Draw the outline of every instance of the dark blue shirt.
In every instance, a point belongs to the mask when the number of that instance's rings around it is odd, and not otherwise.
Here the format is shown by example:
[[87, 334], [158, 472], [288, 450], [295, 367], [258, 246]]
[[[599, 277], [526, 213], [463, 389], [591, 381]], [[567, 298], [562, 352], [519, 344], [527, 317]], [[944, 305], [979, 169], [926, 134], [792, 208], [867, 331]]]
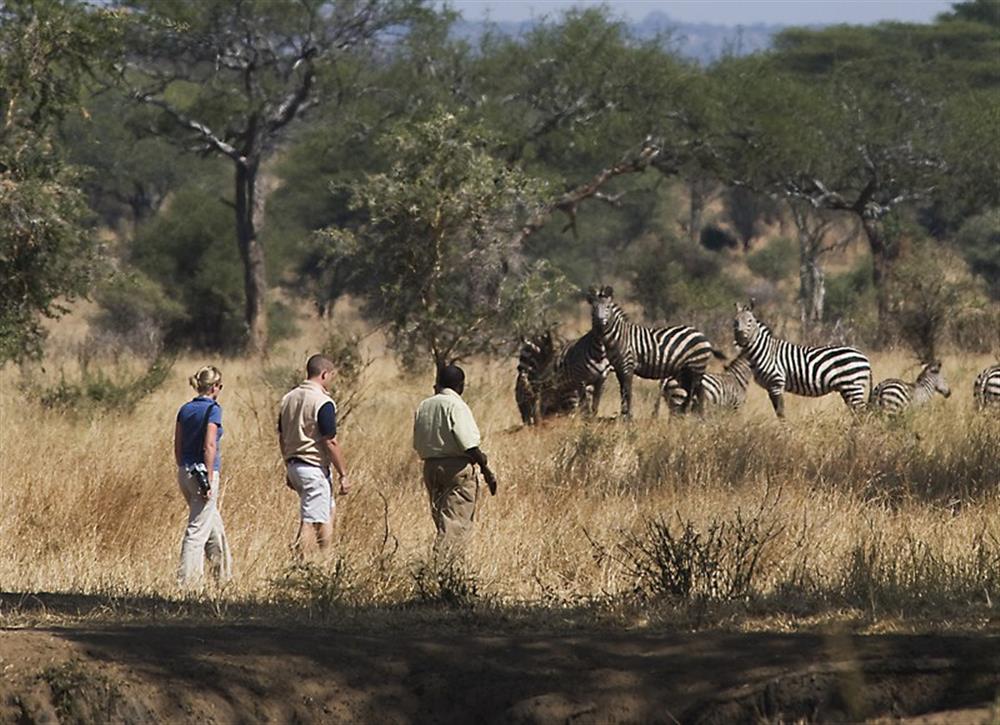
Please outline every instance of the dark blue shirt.
[[180, 424], [182, 445], [181, 454], [181, 465], [189, 465], [197, 463], [204, 463], [204, 441], [206, 426], [206, 412], [211, 408], [208, 414], [208, 422], [217, 424], [216, 454], [213, 470], [220, 471], [221, 463], [221, 447], [219, 443], [223, 434], [222, 427], [222, 410], [218, 403], [207, 397], [199, 396], [181, 407], [178, 413], [177, 420]]

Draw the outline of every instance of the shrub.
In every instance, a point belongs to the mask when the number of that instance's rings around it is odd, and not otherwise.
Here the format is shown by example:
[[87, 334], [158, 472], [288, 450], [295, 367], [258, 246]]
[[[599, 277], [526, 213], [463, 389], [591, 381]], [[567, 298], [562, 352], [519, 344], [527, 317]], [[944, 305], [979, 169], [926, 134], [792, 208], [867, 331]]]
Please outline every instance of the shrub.
[[120, 346], [140, 355], [154, 357], [161, 351], [166, 331], [186, 318], [184, 307], [174, 299], [166, 295], [162, 286], [140, 271], [132, 269], [118, 272], [105, 281], [95, 292], [95, 300], [101, 309], [91, 322], [96, 333], [93, 341], [105, 350]]
[[847, 272], [828, 276], [826, 283], [827, 292], [824, 313], [824, 321], [833, 322], [840, 320], [847, 320], [861, 316], [871, 307], [874, 301], [870, 262], [869, 258], [862, 258]]
[[41, 386], [29, 383], [25, 387], [27, 393], [38, 400], [44, 407], [73, 413], [88, 413], [94, 411], [127, 411], [132, 409], [143, 399], [160, 387], [168, 377], [173, 364], [172, 358], [160, 356], [141, 374], [136, 376], [121, 370], [110, 373], [102, 368], [93, 373], [89, 364], [83, 364], [79, 381], [68, 381], [63, 373], [59, 382], [51, 386]]
[[620, 547], [625, 557], [625, 567], [634, 579], [635, 592], [645, 598], [697, 599], [722, 601], [745, 600], [756, 594], [764, 555], [771, 542], [781, 534], [782, 527], [762, 511], [749, 518], [738, 509], [732, 519], [713, 518], [703, 528], [677, 514], [675, 524], [662, 518], [647, 521], [640, 533], [628, 535]]
[[773, 283], [777, 283], [791, 276], [798, 267], [797, 248], [793, 240], [784, 237], [780, 237], [771, 241], [764, 247], [748, 255], [746, 259], [748, 268], [756, 275]]
[[970, 269], [986, 281], [990, 295], [995, 300], [1000, 300], [1000, 209], [995, 209], [969, 219], [961, 226], [955, 237], [955, 244], [969, 265]]
[[723, 274], [721, 262], [718, 257], [687, 241], [672, 237], [645, 238], [638, 246], [629, 268], [635, 298], [642, 306], [647, 317], [654, 320], [666, 320], [684, 318], [686, 322], [695, 323], [700, 316], [718, 317], [718, 309], [728, 309], [741, 291]]
[[957, 313], [975, 301], [975, 288], [962, 262], [939, 246], [924, 244], [916, 248], [897, 268], [891, 281], [890, 298], [897, 334], [922, 360], [930, 360], [936, 357], [940, 346]]
[[456, 558], [447, 558], [422, 563], [412, 572], [418, 601], [425, 604], [441, 605], [450, 609], [472, 609], [483, 600], [478, 579], [462, 565], [461, 560]]

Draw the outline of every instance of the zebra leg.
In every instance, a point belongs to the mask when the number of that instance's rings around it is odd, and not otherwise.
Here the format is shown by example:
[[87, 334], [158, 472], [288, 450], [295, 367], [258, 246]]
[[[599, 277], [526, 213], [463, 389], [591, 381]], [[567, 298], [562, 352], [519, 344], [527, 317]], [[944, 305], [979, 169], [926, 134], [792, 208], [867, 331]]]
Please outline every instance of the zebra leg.
[[621, 416], [627, 419], [631, 419], [632, 387], [632, 373], [628, 371], [624, 371], [620, 372], [616, 371], [616, 376], [619, 383], [621, 398]]
[[780, 388], [776, 389], [768, 390], [769, 397], [776, 414], [779, 418], [784, 418], [783, 389]]
[[701, 371], [692, 371], [691, 376], [691, 390], [689, 394], [690, 407], [689, 408], [699, 415], [704, 411], [704, 396], [703, 377], [704, 373]]
[[590, 416], [595, 416], [598, 414], [601, 397], [605, 380], [603, 378], [593, 384], [590, 410], [588, 411]]

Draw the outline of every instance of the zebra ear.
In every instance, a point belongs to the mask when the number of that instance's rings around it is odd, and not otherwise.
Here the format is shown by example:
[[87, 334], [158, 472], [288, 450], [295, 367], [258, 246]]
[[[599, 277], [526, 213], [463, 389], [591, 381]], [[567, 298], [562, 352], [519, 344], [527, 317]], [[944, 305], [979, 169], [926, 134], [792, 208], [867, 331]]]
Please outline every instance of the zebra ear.
[[612, 286], [605, 286], [601, 291], [601, 296], [611, 299], [614, 293]]
[[747, 311], [753, 311], [755, 307], [755, 298], [751, 297], [749, 301], [749, 304], [747, 308], [746, 307]]
[[588, 302], [592, 302], [598, 295], [599, 291], [597, 286], [591, 286], [585, 293], [585, 297]]

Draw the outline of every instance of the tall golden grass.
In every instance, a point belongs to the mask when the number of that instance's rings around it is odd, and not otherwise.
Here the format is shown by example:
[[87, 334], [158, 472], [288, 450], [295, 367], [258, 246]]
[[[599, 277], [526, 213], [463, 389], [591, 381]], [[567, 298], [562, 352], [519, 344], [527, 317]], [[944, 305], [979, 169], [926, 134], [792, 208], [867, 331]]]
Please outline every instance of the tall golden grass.
[[[650, 418], [656, 384], [639, 381], [634, 423], [607, 420], [618, 411], [617, 385], [609, 380], [599, 420], [557, 419], [535, 429], [521, 428], [512, 396], [514, 362], [469, 364], [467, 397], [484, 433], [484, 444], [501, 482], [498, 496], [480, 498], [476, 529], [458, 579], [439, 578], [434, 585], [500, 604], [564, 606], [731, 598], [764, 610], [799, 611], [856, 606], [874, 612], [926, 607], [990, 612], [1000, 594], [1000, 419], [972, 411], [971, 380], [990, 358], [964, 355], [944, 358], [944, 369], [955, 393], [899, 420], [853, 419], [837, 396], [809, 399], [788, 396], [786, 422], [776, 420], [763, 390], [752, 386], [746, 407], [732, 415]], [[45, 409], [19, 386], [15, 368], [2, 371], [0, 502], [0, 590], [178, 597], [175, 574], [186, 511], [175, 482], [171, 435], [177, 407], [192, 396], [186, 377], [206, 361], [219, 365], [225, 377], [221, 508], [235, 560], [235, 578], [215, 600], [249, 603], [316, 596], [363, 606], [394, 605], [429, 596], [426, 565], [434, 533], [417, 458], [409, 446], [412, 410], [431, 389], [430, 378], [403, 376], [392, 362], [382, 358], [365, 373], [368, 393], [340, 430], [356, 491], [339, 501], [335, 543], [329, 561], [310, 569], [294, 569], [290, 544], [297, 524], [297, 496], [284, 487], [274, 428], [278, 391], [266, 384], [265, 365], [300, 365], [305, 355], [290, 354], [267, 363], [185, 357], [177, 362], [166, 384], [132, 410], [91, 415]], [[877, 380], [894, 374], [912, 380], [917, 368], [900, 353], [874, 356]], [[752, 566], [747, 587], [725, 590], [735, 568]], [[685, 590], [669, 587], [686, 566], [695, 582]], [[722, 536], [713, 553], [708, 542], [713, 531]]]

